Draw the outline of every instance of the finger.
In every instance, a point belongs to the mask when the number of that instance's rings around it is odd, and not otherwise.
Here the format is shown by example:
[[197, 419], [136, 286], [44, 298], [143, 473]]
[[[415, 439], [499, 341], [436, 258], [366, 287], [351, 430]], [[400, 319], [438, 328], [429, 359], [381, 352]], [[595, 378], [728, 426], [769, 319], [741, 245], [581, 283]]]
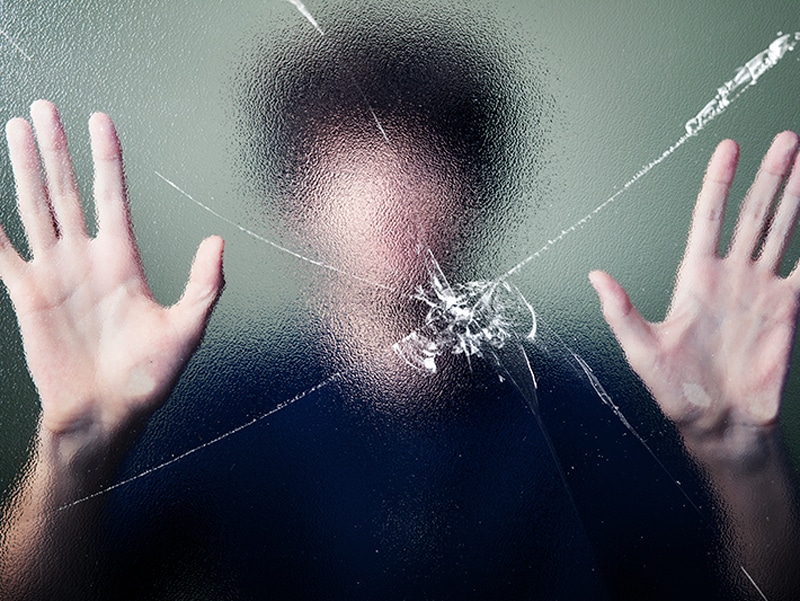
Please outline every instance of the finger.
[[177, 330], [183, 333], [186, 337], [187, 341], [194, 345], [198, 343], [204, 331], [211, 312], [221, 292], [224, 282], [222, 267], [222, 258], [224, 246], [223, 240], [215, 235], [204, 240], [199, 247], [195, 256], [188, 281], [181, 299], [174, 305], [170, 309]]
[[30, 126], [26, 120], [17, 118], [9, 121], [6, 127], [6, 133], [9, 149], [9, 154], [16, 185], [19, 212], [31, 252], [34, 256], [40, 251], [51, 247], [57, 240], [56, 231], [52, 212], [41, 177], [38, 156]]
[[[784, 193], [784, 198], [791, 197], [791, 203], [795, 205], [794, 211], [795, 215], [789, 228], [789, 232], [785, 235], [783, 243], [784, 247], [788, 242], [791, 236], [791, 232], [795, 224], [796, 216], [798, 212], [797, 206], [800, 205], [800, 152], [796, 157], [792, 174], [786, 185]], [[798, 260], [787, 279], [793, 282], [796, 288], [800, 289], [800, 260]], [[783, 247], [779, 254], [782, 255]], [[782, 204], [787, 201], [782, 200]]]
[[54, 214], [59, 233], [63, 236], [83, 235], [85, 231], [84, 222], [79, 200], [79, 194], [75, 183], [73, 170], [65, 136], [56, 107], [48, 101], [38, 100], [31, 107], [31, 115], [46, 179], [46, 189]]
[[738, 146], [731, 140], [725, 140], [718, 145], [709, 162], [701, 189], [694, 208], [685, 254], [685, 260], [698, 257], [716, 256], [728, 193], [735, 174], [738, 158]]
[[784, 187], [784, 192], [773, 219], [759, 259], [766, 268], [774, 272], [778, 270], [784, 252], [792, 236], [800, 207], [800, 152], [795, 157], [791, 173]]
[[14, 274], [18, 273], [24, 266], [25, 262], [19, 255], [8, 238], [2, 226], [0, 226], [0, 279], [6, 282], [6, 285], [14, 285], [9, 280], [13, 279]]
[[641, 317], [630, 301], [628, 296], [622, 287], [609, 275], [601, 271], [594, 271], [589, 274], [590, 281], [600, 299], [603, 316], [611, 328], [631, 365], [635, 369], [653, 355], [652, 350], [654, 346], [653, 332], [649, 323]]
[[98, 225], [98, 235], [107, 235], [113, 238], [126, 240], [129, 245], [134, 242], [126, 196], [121, 149], [113, 123], [107, 115], [100, 113], [94, 113], [89, 120], [89, 126], [94, 167], [94, 196]]
[[753, 254], [764, 231], [766, 219], [773, 201], [790, 166], [798, 144], [797, 136], [790, 132], [784, 132], [776, 137], [764, 158], [755, 179], [742, 204], [730, 247], [730, 255], [742, 259], [749, 259]]

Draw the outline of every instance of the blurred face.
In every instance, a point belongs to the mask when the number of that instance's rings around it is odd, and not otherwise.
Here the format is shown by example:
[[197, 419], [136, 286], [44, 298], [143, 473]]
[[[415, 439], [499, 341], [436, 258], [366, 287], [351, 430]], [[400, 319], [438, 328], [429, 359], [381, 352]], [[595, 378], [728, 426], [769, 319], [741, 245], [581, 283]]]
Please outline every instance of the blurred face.
[[375, 123], [371, 128], [366, 125], [357, 132], [333, 127], [315, 134], [315, 143], [308, 156], [307, 169], [299, 175], [297, 206], [304, 207], [303, 227], [328, 262], [348, 272], [395, 289], [408, 291], [424, 280], [422, 252], [429, 247], [437, 257], [448, 251], [448, 236], [458, 225], [462, 182], [444, 151], [422, 136], [416, 136], [410, 131], [389, 128], [386, 140]]
[[283, 231], [296, 238], [286, 244], [345, 274], [314, 270], [316, 287], [304, 297], [312, 313], [310, 322], [335, 366], [357, 364], [383, 379], [387, 394], [424, 388], [407, 382], [408, 367], [390, 348], [422, 325], [428, 306], [410, 296], [431, 281], [427, 257], [430, 252], [453, 282], [492, 271], [476, 263], [492, 263], [491, 243], [511, 221], [509, 206], [517, 197], [512, 185], [524, 170], [517, 150], [538, 136], [538, 121], [519, 121], [527, 99], [540, 98], [534, 79], [522, 84], [507, 61], [515, 54], [507, 49], [497, 55], [477, 44], [453, 45], [453, 36], [464, 41], [462, 28], [448, 33], [429, 30], [429, 20], [385, 22], [382, 17], [374, 25], [365, 19], [358, 28], [320, 39], [320, 47], [310, 53], [290, 40], [279, 44], [266, 39], [239, 73], [242, 100], [238, 131], [243, 141], [242, 168], [254, 186], [254, 197], [263, 199], [265, 220], [281, 220]]
[[[298, 242], [292, 246], [354, 275], [409, 292], [424, 280], [419, 253], [428, 248], [452, 271], [475, 261], [455, 258], [486, 247], [485, 232], [503, 222], [514, 199], [517, 179], [534, 171], [518, 150], [539, 137], [539, 119], [520, 120], [529, 99], [542, 99], [537, 80], [520, 80], [514, 66], [515, 50], [474, 44], [461, 28], [431, 29], [429, 19], [386, 21], [382, 9], [372, 16], [365, 14], [358, 24], [319, 40], [320, 47], [310, 50], [292, 38], [259, 40], [236, 77], [241, 100], [236, 121], [242, 144], [241, 167], [253, 187], [254, 197], [263, 199], [265, 220], [282, 221]], [[485, 20], [473, 24], [483, 31]]]

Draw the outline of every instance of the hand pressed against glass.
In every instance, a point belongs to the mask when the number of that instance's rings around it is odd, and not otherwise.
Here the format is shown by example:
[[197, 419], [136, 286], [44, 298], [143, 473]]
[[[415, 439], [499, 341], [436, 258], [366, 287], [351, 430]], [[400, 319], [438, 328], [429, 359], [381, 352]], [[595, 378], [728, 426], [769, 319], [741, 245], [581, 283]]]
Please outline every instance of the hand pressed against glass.
[[54, 105], [38, 100], [31, 108], [36, 144], [29, 123], [21, 118], [8, 122], [7, 137], [17, 190], [19, 211], [33, 257], [26, 263], [0, 230], [0, 275], [7, 288], [17, 314], [29, 368], [42, 403], [41, 429], [55, 435], [86, 436], [99, 443], [148, 416], [165, 398], [201, 338], [208, 317], [222, 287], [222, 240], [212, 236], [199, 247], [183, 298], [169, 309], [154, 302], [145, 279], [128, 216], [120, 147], [112, 122], [105, 114], [94, 114], [89, 122], [95, 177], [94, 193], [99, 229], [95, 238], [87, 237], [63, 129]]
[[[720, 257], [717, 252], [726, 201], [738, 162], [738, 149], [733, 141], [722, 141], [711, 158], [695, 208], [685, 255], [680, 266], [671, 304], [663, 322], [647, 323], [632, 305], [622, 287], [602, 271], [589, 275], [602, 303], [604, 316], [616, 335], [630, 363], [657, 400], [666, 415], [677, 422], [687, 435], [742, 442], [741, 429], [770, 427], [777, 419], [797, 319], [800, 270], [797, 265], [788, 277], [782, 279], [777, 272], [797, 216], [800, 197], [800, 157], [797, 153], [798, 137], [789, 131], [776, 136], [740, 209], [736, 229], [726, 254]], [[783, 185], [783, 195], [771, 218], [773, 203]]]

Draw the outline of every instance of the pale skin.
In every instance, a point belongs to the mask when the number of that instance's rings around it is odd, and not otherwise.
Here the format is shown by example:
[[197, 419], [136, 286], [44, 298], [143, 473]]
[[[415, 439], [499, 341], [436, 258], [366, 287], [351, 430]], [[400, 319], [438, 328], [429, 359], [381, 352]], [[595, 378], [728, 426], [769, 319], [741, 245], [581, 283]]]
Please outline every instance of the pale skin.
[[[7, 133], [21, 216], [33, 258], [26, 262], [0, 230], [0, 274], [16, 309], [29, 369], [42, 402], [35, 458], [0, 526], [0, 598], [52, 598], [55, 573], [75, 573], [75, 591], [97, 576], [66, 541], [92, 542], [92, 533], [80, 527], [101, 511], [101, 498], [77, 505], [81, 515], [58, 508], [98, 491], [112, 479], [116, 466], [146, 419], [163, 403], [203, 335], [208, 318], [222, 287], [222, 240], [214, 236], [200, 244], [183, 297], [171, 308], [158, 305], [149, 292], [130, 225], [119, 144], [109, 117], [93, 114], [89, 127], [95, 171], [94, 199], [100, 228], [94, 238], [87, 237], [65, 139], [54, 105], [39, 100], [31, 107], [32, 128], [23, 118], [9, 121]], [[795, 134], [783, 133], [775, 141], [744, 204], [736, 237], [724, 259], [716, 255], [722, 212], [738, 158], [735, 143], [723, 141], [712, 158], [696, 208], [691, 233], [668, 315], [660, 324], [647, 323], [638, 315], [621, 286], [605, 273], [595, 271], [590, 276], [602, 302], [604, 315], [618, 338], [632, 366], [652, 392], [665, 414], [678, 423], [691, 450], [715, 473], [738, 468], [755, 454], [761, 459], [744, 483], [760, 487], [764, 477], [780, 482], [774, 498], [783, 499], [788, 483], [771, 441], [779, 408], [795, 326], [800, 276], [797, 267], [787, 279], [774, 273], [795, 221], [800, 193], [800, 166], [789, 173], [798, 144]], [[766, 211], [784, 180], [787, 187], [762, 253], [755, 262], [750, 257], [764, 227]]]

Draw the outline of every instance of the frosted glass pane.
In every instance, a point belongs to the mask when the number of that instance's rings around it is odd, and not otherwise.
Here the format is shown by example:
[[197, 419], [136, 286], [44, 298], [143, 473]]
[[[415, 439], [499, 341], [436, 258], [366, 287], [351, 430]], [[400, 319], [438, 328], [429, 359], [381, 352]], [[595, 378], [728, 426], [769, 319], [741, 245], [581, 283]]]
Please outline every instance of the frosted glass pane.
[[[678, 435], [631, 370], [601, 314], [586, 273], [606, 269], [623, 283], [646, 318], [659, 320], [666, 310], [703, 169], [714, 146], [725, 137], [739, 141], [743, 157], [731, 197], [741, 199], [775, 133], [798, 128], [800, 49], [792, 50], [797, 13], [793, 0], [735, 1], [698, 7], [697, 2], [494, 2], [279, 0], [85, 2], [32, 0], [0, 3], [0, 120], [26, 114], [34, 98], [50, 98], [60, 107], [89, 214], [92, 171], [85, 121], [95, 109], [112, 115], [123, 143], [132, 217], [149, 282], [162, 304], [178, 299], [197, 243], [212, 232], [226, 238], [226, 287], [202, 344], [167, 403], [149, 420], [112, 488], [99, 493], [108, 508], [101, 528], [107, 584], [118, 599], [611, 599], [760, 598], [749, 573], [730, 561], [724, 513]], [[10, 303], [0, 302], [0, 482], [6, 499], [23, 470], [39, 412]], [[792, 371], [780, 421], [793, 466], [800, 458], [800, 380]], [[0, 219], [14, 242], [24, 249], [7, 150], [0, 153]], [[800, 252], [796, 242], [786, 253], [793, 262]]]

